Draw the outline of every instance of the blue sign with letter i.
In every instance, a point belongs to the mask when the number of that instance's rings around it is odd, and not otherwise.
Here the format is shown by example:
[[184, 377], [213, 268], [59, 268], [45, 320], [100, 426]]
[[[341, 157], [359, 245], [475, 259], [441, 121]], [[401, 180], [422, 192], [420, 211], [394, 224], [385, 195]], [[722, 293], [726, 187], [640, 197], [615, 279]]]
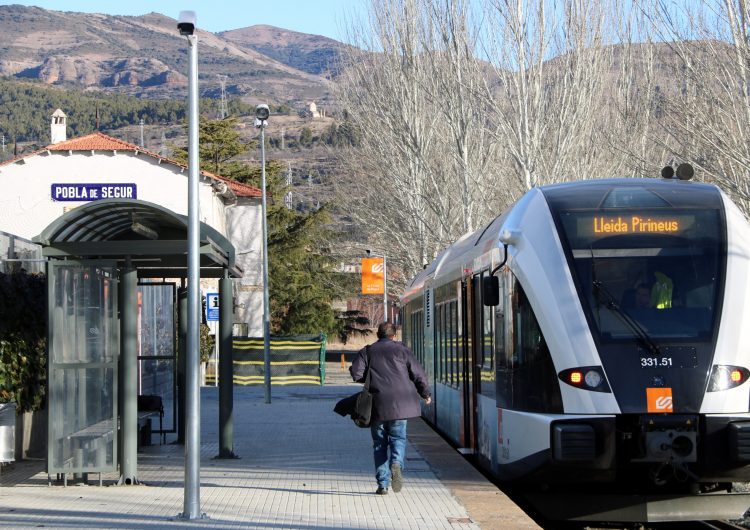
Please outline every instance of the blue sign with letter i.
[[219, 294], [215, 292], [206, 293], [206, 321], [219, 321]]

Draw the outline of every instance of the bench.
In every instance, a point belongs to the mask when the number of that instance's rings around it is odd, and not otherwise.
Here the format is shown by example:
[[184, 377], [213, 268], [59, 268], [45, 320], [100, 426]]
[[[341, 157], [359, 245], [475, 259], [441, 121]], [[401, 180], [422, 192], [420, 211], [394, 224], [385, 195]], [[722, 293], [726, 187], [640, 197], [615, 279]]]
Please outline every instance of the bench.
[[[70, 463], [75, 468], [83, 467], [84, 453], [95, 454], [96, 467], [100, 469], [104, 466], [108, 448], [115, 433], [112, 419], [101, 421], [69, 434], [65, 437], [71, 441], [71, 453], [65, 460], [64, 468]], [[68, 471], [57, 472], [58, 481], [62, 478], [63, 484], [67, 487], [67, 477]], [[84, 481], [88, 480], [89, 471], [74, 471], [73, 474], [80, 473]], [[101, 471], [93, 471], [99, 475], [99, 485], [102, 485]], [[48, 473], [48, 485], [51, 485], [51, 477]]]
[[166, 434], [163, 429], [163, 423], [164, 409], [161, 396], [157, 395], [139, 395], [137, 399], [139, 433], [140, 433], [139, 445], [151, 445], [151, 435], [152, 431], [151, 424], [151, 417], [158, 415], [159, 419], [159, 441], [160, 445], [166, 442]]

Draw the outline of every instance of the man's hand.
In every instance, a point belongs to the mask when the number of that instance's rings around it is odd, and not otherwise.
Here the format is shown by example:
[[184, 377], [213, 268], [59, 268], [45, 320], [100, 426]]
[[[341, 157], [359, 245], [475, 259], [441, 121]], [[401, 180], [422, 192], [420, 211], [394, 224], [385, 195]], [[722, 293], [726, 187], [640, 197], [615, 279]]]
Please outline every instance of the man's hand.
[[430, 405], [432, 401], [432, 399], [430, 395], [429, 397], [428, 397], [424, 399], [425, 405]]

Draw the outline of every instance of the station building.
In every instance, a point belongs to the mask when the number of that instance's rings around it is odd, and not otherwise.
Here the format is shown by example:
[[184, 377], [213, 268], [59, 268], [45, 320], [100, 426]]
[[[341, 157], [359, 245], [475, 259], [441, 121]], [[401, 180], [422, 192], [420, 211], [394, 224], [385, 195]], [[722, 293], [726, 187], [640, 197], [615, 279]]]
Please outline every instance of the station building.
[[[67, 139], [65, 114], [59, 108], [52, 116], [50, 145], [0, 164], [0, 272], [9, 270], [7, 264], [21, 265], [28, 270], [46, 270], [48, 290], [47, 473], [61, 475], [120, 470], [122, 483], [136, 483], [136, 433], [141, 430], [140, 397], [157, 397], [162, 411], [159, 422], [160, 433], [175, 432], [183, 440], [186, 380], [183, 355], [177, 355], [188, 308], [184, 288], [187, 274], [188, 168], [178, 162], [99, 132]], [[202, 289], [217, 318], [214, 328], [224, 337], [234, 334], [262, 335], [263, 296], [262, 269], [261, 190], [203, 171], [199, 179], [199, 259]]]
[[[9, 247], [29, 251], [29, 242], [56, 219], [75, 208], [94, 201], [112, 199], [134, 199], [158, 205], [180, 215], [187, 215], [188, 202], [187, 167], [175, 161], [135, 145], [98, 132], [68, 140], [66, 133], [66, 115], [58, 108], [52, 116], [50, 145], [38, 150], [0, 163], [0, 233], [4, 233], [0, 246], [4, 251], [0, 258], [8, 258]], [[233, 295], [235, 308], [234, 321], [250, 336], [262, 336], [262, 275], [261, 190], [202, 170], [199, 184], [200, 220], [226, 237], [235, 247], [235, 263], [243, 276], [234, 280]], [[203, 280], [203, 291], [216, 291], [211, 280]], [[149, 229], [135, 220], [134, 227], [149, 236]]]

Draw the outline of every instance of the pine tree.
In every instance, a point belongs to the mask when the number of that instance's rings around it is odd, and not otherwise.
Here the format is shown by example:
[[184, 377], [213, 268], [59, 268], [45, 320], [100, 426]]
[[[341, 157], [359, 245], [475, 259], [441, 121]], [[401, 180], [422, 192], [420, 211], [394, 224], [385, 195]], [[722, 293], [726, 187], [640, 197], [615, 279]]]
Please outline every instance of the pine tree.
[[[346, 274], [336, 271], [337, 261], [332, 252], [332, 245], [337, 236], [331, 227], [331, 217], [326, 206], [308, 212], [286, 209], [282, 199], [289, 190], [283, 177], [284, 166], [276, 160], [266, 161], [266, 177], [268, 197], [269, 298], [271, 313], [271, 330], [273, 334], [288, 335], [325, 333], [329, 335], [335, 334], [345, 340], [346, 336], [357, 331], [357, 324], [366, 325], [358, 315], [338, 315], [331, 305], [334, 300], [351, 296], [356, 288], [356, 279]], [[261, 183], [261, 169], [233, 159], [248, 150], [251, 144], [243, 143], [236, 129], [237, 120], [230, 118], [222, 120], [201, 120], [199, 127], [201, 169], [259, 187]], [[175, 159], [187, 161], [187, 153], [185, 149], [175, 149]]]
[[[351, 314], [345, 320], [333, 309], [332, 304], [335, 299], [350, 297], [356, 287], [354, 278], [336, 270], [338, 262], [331, 249], [338, 237], [331, 227], [331, 216], [326, 205], [316, 210], [303, 212], [286, 208], [282, 201], [272, 199], [284, 197], [289, 190], [283, 177], [284, 165], [272, 160], [266, 166], [266, 178], [270, 200], [267, 210], [268, 220], [269, 272], [271, 317], [271, 326], [273, 334], [290, 335], [322, 332], [339, 335], [343, 340], [351, 331]], [[252, 182], [257, 186], [260, 181], [260, 168], [256, 168]]]

